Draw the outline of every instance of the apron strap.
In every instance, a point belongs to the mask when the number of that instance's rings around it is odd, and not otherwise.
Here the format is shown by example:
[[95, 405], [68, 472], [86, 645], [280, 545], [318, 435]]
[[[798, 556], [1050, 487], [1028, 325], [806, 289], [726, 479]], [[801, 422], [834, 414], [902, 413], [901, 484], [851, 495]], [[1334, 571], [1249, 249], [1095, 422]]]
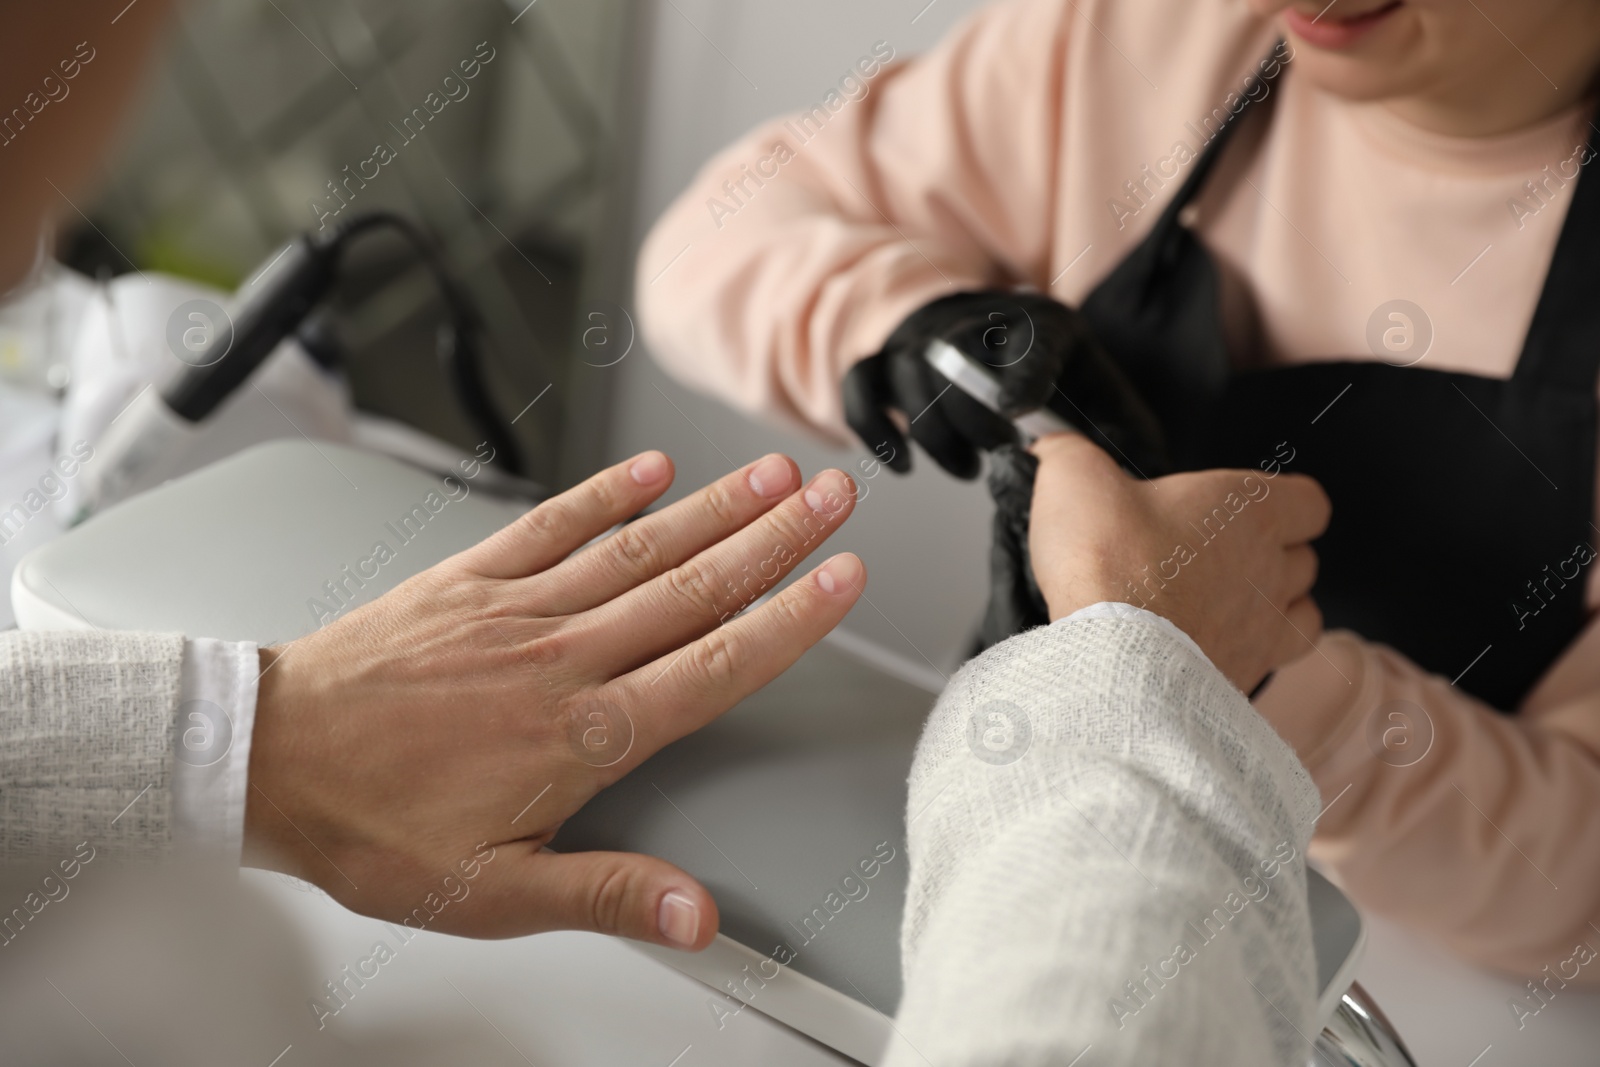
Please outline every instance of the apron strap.
[[[1600, 275], [1600, 180], [1580, 174], [1512, 380], [1518, 382], [1554, 385], [1593, 393], [1600, 382], [1600, 292], [1595, 291]], [[1600, 152], [1600, 125], [1591, 118], [1587, 145], [1591, 163]]]
[[[1182, 227], [1179, 218], [1183, 210], [1200, 192], [1231, 137], [1255, 102], [1269, 98], [1270, 93], [1256, 97], [1245, 96], [1239, 109], [1230, 113], [1204, 147], [1192, 170], [1175, 195], [1163, 210], [1154, 226], [1149, 243], [1157, 254], [1146, 258], [1146, 267], [1151, 276], [1160, 269], [1171, 266], [1178, 253], [1178, 240]], [[1257, 74], [1258, 79], [1272, 88], [1289, 64], [1290, 59], [1277, 59], [1277, 67], [1271, 75]], [[1257, 67], [1258, 72], [1284, 50], [1284, 40], [1280, 38]]]

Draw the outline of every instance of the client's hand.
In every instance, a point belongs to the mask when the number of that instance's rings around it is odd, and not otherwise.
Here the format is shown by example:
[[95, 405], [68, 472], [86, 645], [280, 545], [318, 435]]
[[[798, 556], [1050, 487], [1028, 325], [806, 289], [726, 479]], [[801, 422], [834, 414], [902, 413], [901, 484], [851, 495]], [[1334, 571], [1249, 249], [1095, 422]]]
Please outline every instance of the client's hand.
[[1218, 470], [1179, 474], [1144, 482], [1129, 478], [1101, 449], [1077, 435], [1056, 435], [1039, 440], [1033, 448], [1040, 461], [1032, 505], [1029, 547], [1035, 575], [1054, 621], [1095, 602], [1120, 601], [1144, 607], [1171, 620], [1194, 639], [1223, 673], [1244, 692], [1250, 692], [1271, 670], [1306, 653], [1321, 631], [1321, 614], [1309, 596], [1318, 565], [1309, 543], [1327, 527], [1331, 506], [1319, 483], [1304, 475]]
[[866, 579], [857, 557], [840, 554], [748, 615], [731, 617], [775, 584], [842, 524], [853, 507], [855, 488], [846, 475], [827, 470], [801, 491], [798, 468], [785, 456], [768, 457], [583, 550], [574, 551], [659, 498], [673, 480], [670, 461], [653, 451], [610, 469], [536, 508], [484, 542], [413, 578], [373, 603], [287, 646], [265, 651], [249, 768], [245, 860], [312, 880], [351, 909], [383, 919], [473, 936], [510, 936], [562, 928], [602, 931], [683, 948], [704, 948], [718, 929], [717, 907], [704, 887], [668, 862], [627, 853], [550, 853], [542, 847], [587, 800], [670, 742], [696, 730], [781, 673], [845, 617]]

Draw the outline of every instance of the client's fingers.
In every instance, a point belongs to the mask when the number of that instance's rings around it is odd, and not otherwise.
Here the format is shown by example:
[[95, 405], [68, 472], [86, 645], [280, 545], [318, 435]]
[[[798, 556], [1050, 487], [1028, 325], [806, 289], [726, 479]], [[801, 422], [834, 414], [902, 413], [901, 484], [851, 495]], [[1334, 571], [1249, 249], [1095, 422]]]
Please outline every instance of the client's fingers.
[[624, 526], [609, 537], [538, 576], [537, 604], [542, 615], [568, 615], [596, 607], [676, 566], [734, 533], [778, 504], [800, 483], [798, 467], [789, 457], [774, 453], [726, 476], [657, 513]]
[[1323, 632], [1321, 611], [1310, 597], [1303, 597], [1283, 609], [1283, 625], [1277, 629], [1278, 638], [1273, 644], [1273, 660], [1269, 669], [1274, 669], [1312, 653]]
[[1279, 534], [1284, 544], [1298, 544], [1314, 540], [1326, 530], [1331, 516], [1331, 502], [1322, 486], [1314, 478], [1299, 474], [1282, 474], [1276, 481], [1272, 498], [1275, 503]]
[[629, 709], [635, 732], [633, 747], [611, 772], [620, 777], [668, 743], [697, 730], [785, 671], [844, 618], [864, 590], [867, 572], [855, 555], [843, 552], [788, 587], [757, 611], [717, 628], [696, 641], [615, 681], [607, 690], [612, 700]]
[[493, 535], [455, 557], [456, 562], [485, 577], [509, 579], [535, 574], [557, 563], [590, 540], [652, 503], [672, 484], [673, 464], [663, 453], [652, 450], [596, 474], [574, 488], [545, 501]]
[[[718, 928], [719, 912], [709, 892], [692, 877], [666, 861], [633, 853], [611, 852], [556, 853], [541, 849], [528, 856], [507, 856], [505, 861], [486, 866], [473, 895], [484, 894], [464, 921], [473, 927], [454, 931], [475, 936], [514, 936], [551, 930], [580, 930], [620, 936], [686, 950], [701, 950], [711, 942]], [[500, 846], [507, 853], [515, 846]]]
[[1281, 573], [1282, 596], [1279, 604], [1291, 603], [1307, 595], [1315, 584], [1319, 566], [1317, 554], [1309, 545], [1294, 545], [1285, 550]]
[[595, 636], [592, 665], [613, 678], [662, 656], [668, 656], [743, 610], [771, 589], [840, 527], [854, 508], [855, 484], [841, 472], [831, 469], [820, 474], [803, 490], [795, 493], [750, 525], [664, 574], [582, 615], [579, 625], [584, 632]]

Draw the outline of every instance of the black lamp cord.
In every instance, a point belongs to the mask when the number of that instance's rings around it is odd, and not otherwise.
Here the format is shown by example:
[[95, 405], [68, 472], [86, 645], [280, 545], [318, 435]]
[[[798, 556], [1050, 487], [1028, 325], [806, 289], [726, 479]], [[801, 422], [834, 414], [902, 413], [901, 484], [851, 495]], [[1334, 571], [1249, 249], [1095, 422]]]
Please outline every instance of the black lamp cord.
[[393, 212], [379, 211], [356, 216], [317, 241], [337, 258], [354, 238], [383, 227], [397, 232], [408, 242], [433, 279], [447, 312], [447, 320], [440, 325], [437, 337], [437, 350], [441, 366], [465, 415], [494, 451], [494, 463], [509, 474], [524, 475], [527, 469], [510, 425], [492, 402], [486, 380], [482, 342], [483, 322], [474, 304], [449, 273], [430, 239], [409, 220]]

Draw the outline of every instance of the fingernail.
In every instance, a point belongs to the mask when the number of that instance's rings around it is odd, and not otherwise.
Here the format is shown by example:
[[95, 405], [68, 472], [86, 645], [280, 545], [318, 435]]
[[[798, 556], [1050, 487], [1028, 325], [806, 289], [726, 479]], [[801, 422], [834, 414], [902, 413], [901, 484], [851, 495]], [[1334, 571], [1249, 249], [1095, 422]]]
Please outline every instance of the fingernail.
[[668, 472], [668, 461], [662, 453], [652, 451], [638, 458], [632, 465], [629, 472], [634, 481], [641, 485], [649, 485], [660, 481]]
[[760, 497], [773, 498], [788, 492], [792, 483], [792, 468], [783, 456], [774, 454], [764, 458], [756, 464], [747, 477], [751, 487]]
[[841, 472], [834, 470], [821, 473], [806, 491], [803, 498], [808, 507], [814, 512], [830, 515], [837, 514], [845, 505], [847, 499], [853, 497], [855, 490], [854, 482]]
[[668, 941], [683, 947], [691, 947], [695, 942], [700, 924], [699, 909], [689, 896], [677, 890], [668, 892], [662, 899], [658, 911], [658, 925], [661, 933]]
[[864, 569], [859, 560], [853, 555], [843, 554], [832, 559], [816, 572], [817, 585], [825, 592], [831, 594], [843, 594], [861, 588]]

